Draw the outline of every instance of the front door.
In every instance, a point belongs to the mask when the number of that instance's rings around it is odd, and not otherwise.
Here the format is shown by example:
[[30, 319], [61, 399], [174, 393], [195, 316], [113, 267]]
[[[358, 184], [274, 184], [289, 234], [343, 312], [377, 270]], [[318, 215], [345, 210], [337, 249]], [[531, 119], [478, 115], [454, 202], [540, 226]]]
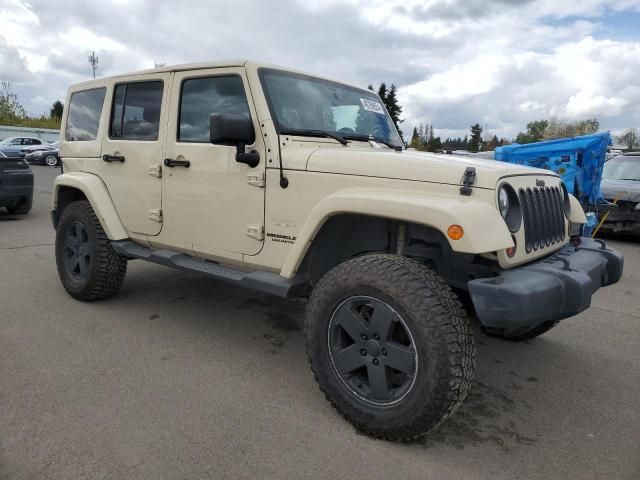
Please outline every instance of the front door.
[[160, 166], [163, 159], [162, 131], [166, 123], [170, 77], [169, 73], [131, 77], [121, 83], [115, 81], [111, 89], [111, 109], [108, 131], [102, 143], [102, 156], [100, 162], [100, 175], [107, 187], [123, 224], [128, 231], [140, 234], [157, 235], [162, 228]]
[[[241, 259], [241, 255], [256, 255], [263, 246], [264, 190], [261, 180], [265, 170], [265, 146], [259, 131], [254, 108], [244, 71], [240, 68], [221, 68], [204, 70], [176, 72], [173, 79], [171, 97], [172, 113], [168, 122], [165, 151], [165, 158], [175, 161], [174, 166], [163, 165], [163, 230], [155, 241], [160, 245], [178, 247], [183, 250], [192, 249], [196, 255], [208, 258], [216, 257]], [[256, 142], [245, 148], [259, 152], [261, 160], [256, 168], [235, 161], [237, 150], [235, 146], [215, 145], [210, 143], [209, 116], [213, 113], [237, 113], [253, 118]]]

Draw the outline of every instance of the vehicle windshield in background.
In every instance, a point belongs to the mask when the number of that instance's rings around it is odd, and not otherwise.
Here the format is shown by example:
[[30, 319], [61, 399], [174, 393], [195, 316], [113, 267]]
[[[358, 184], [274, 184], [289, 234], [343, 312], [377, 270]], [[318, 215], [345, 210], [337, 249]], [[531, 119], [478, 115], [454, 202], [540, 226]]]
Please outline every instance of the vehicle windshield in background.
[[402, 146], [402, 142], [392, 121], [378, 96], [372, 92], [305, 75], [268, 69], [260, 69], [260, 76], [262, 85], [278, 130], [282, 133], [289, 131], [296, 134], [317, 136], [322, 132], [328, 132], [346, 139], [364, 140], [373, 139], [390, 147]]
[[603, 179], [610, 180], [627, 180], [640, 181], [640, 157], [617, 157], [611, 159], [604, 164]]

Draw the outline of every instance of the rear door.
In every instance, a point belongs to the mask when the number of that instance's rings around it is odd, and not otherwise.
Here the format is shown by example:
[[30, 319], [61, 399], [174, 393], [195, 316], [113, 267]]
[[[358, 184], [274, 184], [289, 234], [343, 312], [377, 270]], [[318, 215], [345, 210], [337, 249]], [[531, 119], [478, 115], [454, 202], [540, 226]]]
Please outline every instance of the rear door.
[[123, 224], [128, 231], [140, 234], [157, 235], [162, 227], [161, 198], [161, 164], [163, 156], [162, 134], [168, 113], [167, 94], [171, 77], [171, 73], [159, 73], [128, 78], [123, 82], [115, 82], [111, 91], [111, 107], [107, 134], [103, 136], [100, 175], [107, 187]]

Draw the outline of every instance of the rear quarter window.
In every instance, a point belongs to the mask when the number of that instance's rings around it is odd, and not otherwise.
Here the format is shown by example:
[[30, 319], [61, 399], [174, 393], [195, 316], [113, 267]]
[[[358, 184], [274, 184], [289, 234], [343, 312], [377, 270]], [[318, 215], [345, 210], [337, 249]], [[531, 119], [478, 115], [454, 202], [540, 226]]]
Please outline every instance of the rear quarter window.
[[97, 138], [100, 120], [106, 92], [106, 87], [75, 92], [71, 96], [65, 134], [66, 141], [91, 141]]

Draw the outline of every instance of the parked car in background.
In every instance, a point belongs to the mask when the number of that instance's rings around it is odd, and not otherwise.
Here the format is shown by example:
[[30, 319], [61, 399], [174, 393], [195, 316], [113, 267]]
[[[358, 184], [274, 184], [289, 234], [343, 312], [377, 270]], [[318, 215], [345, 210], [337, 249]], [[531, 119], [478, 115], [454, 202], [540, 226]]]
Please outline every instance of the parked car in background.
[[5, 207], [12, 214], [25, 214], [29, 212], [32, 206], [33, 188], [34, 181], [32, 170], [26, 161], [13, 157], [9, 157], [0, 151], [0, 208]]
[[57, 166], [59, 163], [59, 140], [47, 146], [36, 146], [25, 149], [24, 159], [30, 164], [39, 164], [49, 166]]
[[35, 146], [47, 146], [51, 145], [47, 142], [38, 138], [30, 137], [10, 137], [1, 141], [0, 142], [0, 149], [7, 157], [16, 158], [22, 158], [25, 153], [25, 148]]
[[600, 189], [604, 198], [611, 203], [599, 209], [600, 217], [605, 219], [600, 228], [600, 230], [618, 233], [628, 233], [640, 235], [640, 152], [632, 152], [612, 158], [605, 163], [603, 174], [603, 178]]

